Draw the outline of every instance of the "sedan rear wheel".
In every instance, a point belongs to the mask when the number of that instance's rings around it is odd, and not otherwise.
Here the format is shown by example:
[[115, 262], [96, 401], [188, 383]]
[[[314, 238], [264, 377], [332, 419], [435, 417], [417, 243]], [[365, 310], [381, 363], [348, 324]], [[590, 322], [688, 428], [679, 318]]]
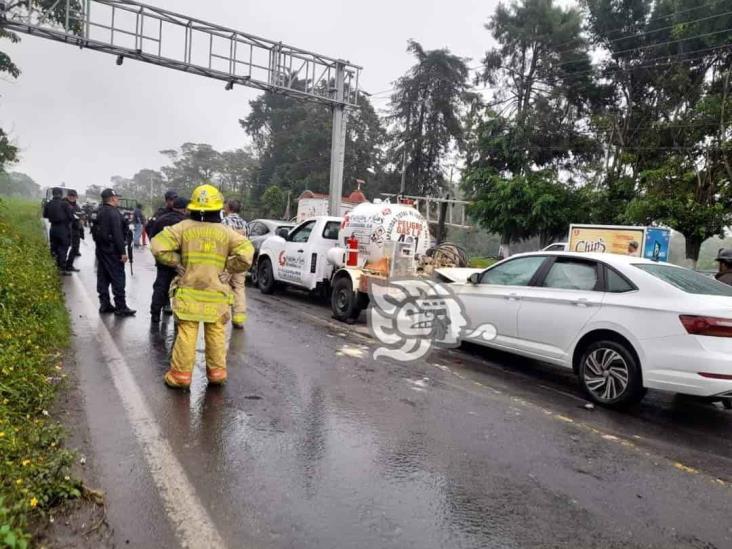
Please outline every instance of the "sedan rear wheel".
[[621, 344], [614, 341], [607, 340], [593, 343], [586, 348], [582, 356], [580, 364], [580, 379], [584, 390], [593, 401], [606, 406], [619, 407], [625, 406], [639, 401], [643, 395], [643, 390], [639, 365], [631, 351]]

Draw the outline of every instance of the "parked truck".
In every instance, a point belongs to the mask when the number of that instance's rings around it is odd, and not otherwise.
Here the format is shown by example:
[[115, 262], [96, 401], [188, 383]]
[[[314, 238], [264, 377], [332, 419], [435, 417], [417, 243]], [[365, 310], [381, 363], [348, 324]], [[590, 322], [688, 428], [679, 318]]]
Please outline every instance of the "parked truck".
[[380, 202], [360, 204], [343, 217], [317, 216], [302, 222], [289, 231], [284, 230], [264, 241], [261, 246], [257, 264], [257, 285], [264, 294], [272, 293], [278, 285], [288, 285], [316, 292], [329, 298], [334, 317], [342, 321], [353, 321], [368, 304], [370, 283], [385, 282], [394, 277], [413, 277], [426, 273], [425, 265], [430, 263], [426, 253], [431, 245], [429, 226], [424, 217], [412, 206]]

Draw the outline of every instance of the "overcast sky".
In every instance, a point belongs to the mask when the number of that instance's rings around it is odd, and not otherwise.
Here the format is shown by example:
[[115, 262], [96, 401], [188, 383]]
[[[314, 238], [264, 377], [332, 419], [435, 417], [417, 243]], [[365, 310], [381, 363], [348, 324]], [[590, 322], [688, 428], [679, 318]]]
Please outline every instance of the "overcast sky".
[[[141, 168], [157, 169], [166, 162], [158, 151], [177, 147], [186, 141], [210, 143], [220, 151], [244, 146], [247, 140], [237, 121], [249, 113], [248, 101], [258, 95], [259, 91], [240, 87], [227, 93], [222, 82], [128, 60], [119, 68], [113, 56], [25, 35], [17, 46], [3, 40], [0, 49], [8, 52], [23, 71], [18, 80], [0, 80], [0, 124], [21, 149], [21, 162], [9, 169], [27, 173], [44, 187], [61, 183], [81, 190], [92, 184], [108, 185], [111, 175], [131, 176]], [[239, 0], [147, 0], [150, 4], [334, 57], [340, 57], [363, 66], [362, 88], [372, 93], [384, 90], [414, 62], [405, 51], [407, 39], [413, 38], [429, 49], [447, 47], [476, 64], [492, 41], [483, 26], [497, 5], [497, 0], [373, 0], [366, 2], [349, 2], [342, 0], [276, 0], [268, 2]], [[386, 96], [373, 102], [378, 109], [386, 106]]]

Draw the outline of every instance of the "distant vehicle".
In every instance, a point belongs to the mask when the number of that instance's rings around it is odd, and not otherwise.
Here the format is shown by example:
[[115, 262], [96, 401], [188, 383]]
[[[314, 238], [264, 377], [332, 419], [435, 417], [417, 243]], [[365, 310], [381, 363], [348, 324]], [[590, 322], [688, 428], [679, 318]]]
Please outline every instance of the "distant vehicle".
[[475, 343], [570, 368], [578, 375], [583, 389], [594, 402], [609, 406], [622, 406], [640, 400], [648, 388], [700, 396], [723, 402], [726, 408], [732, 407], [732, 287], [683, 267], [632, 256], [599, 253], [536, 252], [516, 255], [468, 277], [466, 281], [451, 284], [463, 305], [471, 329], [490, 322], [498, 334], [493, 340], [469, 339]]
[[248, 237], [255, 249], [254, 257], [250, 271], [251, 283], [257, 285], [257, 271], [256, 266], [260, 248], [264, 240], [270, 236], [276, 235], [279, 231], [284, 230], [289, 231], [294, 227], [294, 223], [283, 221], [268, 219], [255, 219], [247, 224], [247, 229]]
[[542, 251], [567, 251], [568, 247], [568, 243], [554, 243], [545, 247]]
[[118, 209], [126, 219], [128, 223], [132, 224], [133, 213], [137, 203], [137, 200], [130, 198], [119, 198], [119, 202]]
[[[54, 187], [50, 187], [46, 189], [45, 197], [42, 200], [42, 207], [45, 207], [46, 204], [52, 200], [52, 192]], [[76, 190], [71, 188], [59, 187], [62, 191], [62, 198], [67, 198], [69, 191]]]

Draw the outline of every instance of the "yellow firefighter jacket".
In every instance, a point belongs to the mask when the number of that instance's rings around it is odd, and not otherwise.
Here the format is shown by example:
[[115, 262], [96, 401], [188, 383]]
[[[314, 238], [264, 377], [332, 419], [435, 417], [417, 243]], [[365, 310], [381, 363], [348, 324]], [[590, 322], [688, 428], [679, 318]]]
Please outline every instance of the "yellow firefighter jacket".
[[191, 220], [185, 220], [175, 225], [166, 227], [151, 240], [151, 249], [156, 259], [162, 264], [175, 268], [181, 265], [185, 268], [185, 273], [176, 279], [171, 288], [171, 305], [176, 316], [182, 320], [215, 322], [227, 317], [233, 300], [233, 294], [229, 285], [220, 281], [219, 275], [225, 271], [232, 273], [247, 271], [253, 259], [254, 248], [250, 241], [230, 228], [218, 223], [210, 223]]

